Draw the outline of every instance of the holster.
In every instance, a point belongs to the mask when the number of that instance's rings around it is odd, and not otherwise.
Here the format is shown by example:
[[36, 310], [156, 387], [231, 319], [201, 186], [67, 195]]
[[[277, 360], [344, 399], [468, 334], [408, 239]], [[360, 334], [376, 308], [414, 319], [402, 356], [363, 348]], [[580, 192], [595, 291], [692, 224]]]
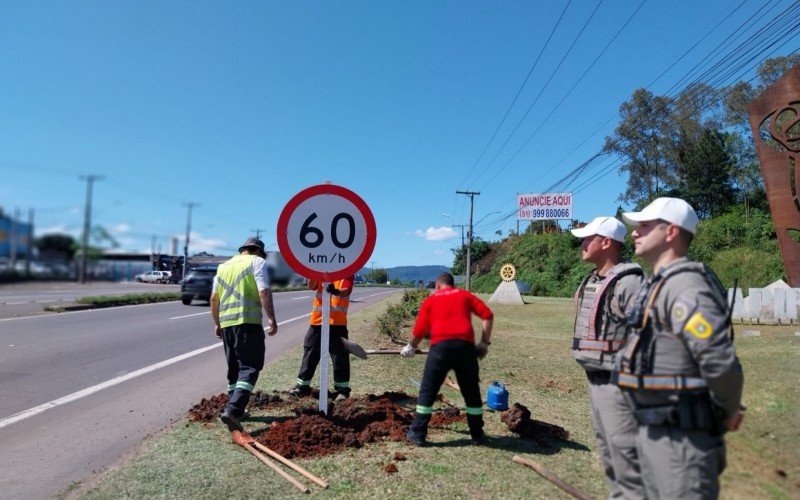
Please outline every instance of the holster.
[[640, 425], [657, 426], [666, 426], [675, 427], [685, 431], [707, 431], [713, 436], [720, 436], [725, 433], [724, 416], [721, 409], [713, 404], [708, 393], [685, 393], [679, 394], [678, 404], [638, 408], [633, 411], [634, 418]]

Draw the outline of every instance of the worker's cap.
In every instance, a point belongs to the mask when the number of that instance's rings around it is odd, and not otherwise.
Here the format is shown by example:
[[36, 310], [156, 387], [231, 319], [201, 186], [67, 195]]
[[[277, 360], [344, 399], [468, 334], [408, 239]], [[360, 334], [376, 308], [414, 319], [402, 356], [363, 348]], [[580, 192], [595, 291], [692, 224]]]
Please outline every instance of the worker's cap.
[[257, 238], [253, 237], [249, 237], [243, 245], [239, 247], [239, 252], [241, 252], [247, 248], [258, 248], [263, 253], [265, 247], [264, 242]]
[[584, 238], [595, 235], [599, 235], [604, 237], [608, 237], [619, 242], [624, 242], [627, 231], [625, 227], [620, 221], [613, 217], [597, 217], [584, 227], [576, 229], [572, 229], [570, 233], [579, 238]]
[[622, 214], [623, 220], [629, 225], [634, 226], [639, 222], [646, 221], [661, 220], [674, 224], [695, 235], [697, 225], [699, 221], [698, 217], [694, 209], [685, 201], [679, 198], [661, 197], [654, 200], [642, 210], [638, 212], [628, 212]]

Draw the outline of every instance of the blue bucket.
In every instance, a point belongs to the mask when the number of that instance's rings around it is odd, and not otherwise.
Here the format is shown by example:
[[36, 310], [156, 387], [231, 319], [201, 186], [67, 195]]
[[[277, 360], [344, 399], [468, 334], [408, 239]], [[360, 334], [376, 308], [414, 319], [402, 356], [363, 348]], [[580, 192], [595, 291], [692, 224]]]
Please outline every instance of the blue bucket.
[[504, 411], [508, 409], [509, 394], [505, 387], [501, 382], [493, 381], [490, 387], [488, 388], [487, 393], [486, 403], [489, 408], [493, 410]]

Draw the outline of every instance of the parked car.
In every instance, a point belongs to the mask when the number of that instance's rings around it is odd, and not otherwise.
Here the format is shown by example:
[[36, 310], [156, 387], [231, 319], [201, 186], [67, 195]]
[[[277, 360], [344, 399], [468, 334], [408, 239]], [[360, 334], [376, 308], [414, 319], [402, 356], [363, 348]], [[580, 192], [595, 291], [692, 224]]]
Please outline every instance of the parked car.
[[435, 287], [435, 281], [428, 281], [425, 286], [425, 288], [430, 289], [434, 289]]
[[171, 273], [168, 271], [151, 271], [146, 273], [142, 273], [135, 276], [135, 281], [139, 282], [154, 283], [169, 283]]
[[212, 289], [213, 280], [217, 270], [217, 266], [203, 266], [188, 271], [186, 277], [182, 280], [181, 287], [181, 300], [184, 305], [190, 305], [193, 299], [209, 301]]

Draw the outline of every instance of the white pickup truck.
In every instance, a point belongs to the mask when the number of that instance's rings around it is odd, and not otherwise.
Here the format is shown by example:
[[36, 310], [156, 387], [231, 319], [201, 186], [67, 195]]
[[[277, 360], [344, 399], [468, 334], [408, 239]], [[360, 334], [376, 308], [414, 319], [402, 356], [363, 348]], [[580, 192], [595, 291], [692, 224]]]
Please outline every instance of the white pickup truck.
[[138, 274], [135, 278], [136, 282], [159, 283], [169, 283], [170, 279], [171, 273], [167, 271], [150, 271], [150, 272]]

